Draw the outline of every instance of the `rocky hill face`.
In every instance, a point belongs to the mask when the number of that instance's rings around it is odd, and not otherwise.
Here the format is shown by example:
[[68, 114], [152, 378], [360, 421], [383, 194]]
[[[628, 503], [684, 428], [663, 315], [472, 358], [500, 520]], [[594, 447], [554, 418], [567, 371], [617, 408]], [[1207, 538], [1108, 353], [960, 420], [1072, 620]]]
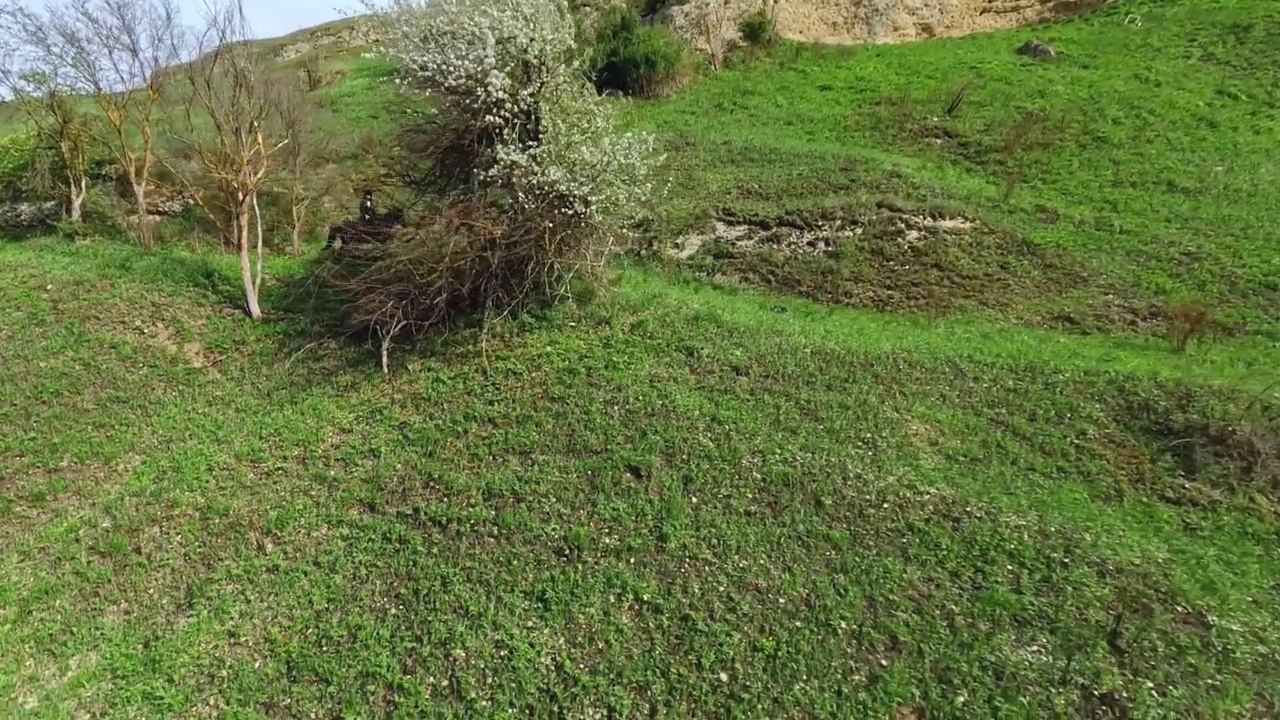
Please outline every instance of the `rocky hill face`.
[[[834, 43], [890, 42], [918, 40], [1020, 26], [1058, 18], [1101, 6], [1111, 0], [783, 0], [775, 5], [778, 28], [783, 37], [811, 42]], [[763, 0], [691, 0], [664, 12], [668, 20], [677, 31], [704, 47], [712, 37], [718, 41], [734, 36], [738, 19], [759, 8]]]

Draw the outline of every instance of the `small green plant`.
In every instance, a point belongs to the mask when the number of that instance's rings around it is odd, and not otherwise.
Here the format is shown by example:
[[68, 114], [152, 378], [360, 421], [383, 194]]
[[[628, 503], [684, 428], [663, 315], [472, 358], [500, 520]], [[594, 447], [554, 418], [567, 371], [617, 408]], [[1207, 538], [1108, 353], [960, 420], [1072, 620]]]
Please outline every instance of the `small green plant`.
[[580, 560], [589, 553], [593, 545], [591, 532], [586, 528], [579, 526], [574, 526], [566, 535], [564, 543], [564, 558], [575, 561]]
[[668, 94], [678, 88], [690, 74], [688, 56], [682, 41], [666, 26], [644, 24], [635, 8], [614, 7], [602, 18], [596, 32], [592, 62], [595, 86], [599, 92], [617, 92], [625, 95], [641, 97], [656, 97]]
[[12, 201], [26, 198], [30, 178], [37, 165], [38, 145], [35, 135], [28, 133], [0, 136], [0, 200]]

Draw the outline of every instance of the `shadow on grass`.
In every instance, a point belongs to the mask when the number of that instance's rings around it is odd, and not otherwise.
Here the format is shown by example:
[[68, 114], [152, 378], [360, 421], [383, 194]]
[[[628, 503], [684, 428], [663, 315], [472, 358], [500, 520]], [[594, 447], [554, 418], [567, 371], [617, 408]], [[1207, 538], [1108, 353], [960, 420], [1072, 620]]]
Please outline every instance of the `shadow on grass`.
[[[352, 299], [326, 279], [333, 267], [333, 257], [323, 252], [303, 258], [279, 255], [269, 256], [260, 301], [264, 314], [263, 323], [254, 323], [253, 337], [238, 332], [236, 343], [251, 342], [258, 346], [256, 361], [293, 367], [302, 362], [308, 371], [296, 374], [321, 379], [344, 373], [377, 370], [381, 362], [381, 338], [374, 329], [354, 321]], [[50, 245], [49, 250], [72, 263], [89, 263], [94, 276], [149, 295], [197, 296], [196, 304], [227, 316], [245, 316], [245, 294], [237, 254], [212, 250], [196, 252], [180, 247], [161, 247], [147, 252], [123, 243], [104, 243], [75, 248]], [[478, 314], [462, 316], [448, 326], [415, 338], [398, 337], [391, 343], [390, 364], [392, 368], [423, 359], [448, 362], [477, 357], [485, 343], [529, 323], [538, 324], [547, 319], [546, 310], [530, 308], [513, 324], [514, 316], [498, 322]]]
[[29, 241], [35, 239], [46, 238], [57, 233], [57, 229], [51, 226], [43, 227], [0, 228], [0, 243], [20, 243]]
[[211, 253], [193, 253], [177, 248], [162, 247], [151, 251], [140, 251], [135, 247], [119, 246], [103, 246], [95, 264], [98, 271], [105, 271], [121, 279], [128, 279], [153, 287], [167, 287], [182, 290], [195, 290], [209, 298], [223, 310], [244, 311], [244, 291], [234, 256]]

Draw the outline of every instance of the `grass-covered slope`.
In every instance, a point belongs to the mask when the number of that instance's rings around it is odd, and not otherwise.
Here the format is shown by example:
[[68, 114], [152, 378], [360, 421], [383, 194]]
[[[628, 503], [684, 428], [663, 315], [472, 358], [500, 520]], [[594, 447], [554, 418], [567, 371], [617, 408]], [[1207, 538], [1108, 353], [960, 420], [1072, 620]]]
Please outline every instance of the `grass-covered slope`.
[[1124, 350], [1027, 331], [995, 336], [972, 326], [886, 320], [710, 291], [629, 273], [612, 305], [546, 321], [473, 350], [417, 362], [389, 382], [292, 338], [287, 324], [254, 328], [212, 310], [236, 277], [229, 261], [41, 244], [0, 250], [3, 500], [0, 682], [11, 711], [62, 718], [75, 709], [149, 715], [235, 711], [276, 717], [345, 710], [358, 716], [446, 709], [458, 716], [552, 708], [703, 716], [732, 709], [754, 715], [883, 714], [898, 706], [928, 708], [933, 716], [1036, 716], [1116, 703], [1142, 711], [1265, 711], [1276, 691], [1280, 520], [1275, 475], [1247, 475], [1257, 414], [1239, 423], [1239, 404], [1184, 390], [1171, 377], [1231, 375], [1229, 357], [1169, 363], [1163, 350]]
[[[933, 317], [824, 306], [620, 268], [618, 291], [590, 306], [505, 325], [485, 339], [409, 356], [389, 380], [374, 371], [370, 353], [318, 344], [305, 322], [281, 313], [260, 326], [221, 311], [238, 297], [234, 258], [49, 239], [0, 243], [0, 708], [13, 716], [450, 717], [1275, 717], [1280, 681], [1280, 460], [1274, 312], [1266, 312], [1269, 231], [1252, 215], [1275, 197], [1232, 176], [1235, 196], [1178, 194], [1160, 155], [1119, 141], [1145, 134], [1171, 152], [1204, 141], [1230, 167], [1263, 179], [1268, 88], [1259, 78], [1277, 68], [1264, 43], [1232, 77], [1244, 96], [1211, 134], [1181, 115], [1195, 103], [1158, 86], [1171, 83], [1210, 102], [1189, 47], [1226, 48], [1224, 37], [1273, 31], [1267, 2], [1134, 4], [1143, 28], [1122, 27], [1122, 10], [1036, 31], [1062, 51], [1056, 65], [1034, 65], [1005, 57], [1030, 31], [895, 47], [805, 51], [711, 77], [673, 100], [631, 107], [633, 120], [664, 135], [675, 171], [673, 231], [721, 209], [734, 222], [781, 215], [805, 223], [817, 206], [853, 216], [885, 207], [946, 206], [982, 222], [967, 246], [932, 237], [909, 257], [887, 257], [890, 236], [868, 231], [830, 256], [754, 256], [717, 246], [691, 259], [701, 269], [849, 301], [848, 288], [872, 288], [859, 306], [972, 311]], [[1171, 302], [1177, 294], [1215, 304], [1240, 333], [1177, 353], [1152, 334], [1067, 334], [1042, 318], [1109, 300]], [[1024, 158], [1022, 183], [1003, 201], [1003, 168], [981, 152], [1020, 105], [1015, 77], [1031, 95], [1112, 120]], [[378, 89], [376, 65], [336, 60], [352, 72], [331, 89], [333, 122], [354, 113], [364, 125], [390, 117], [361, 94]], [[928, 141], [934, 91], [980, 74], [943, 144]], [[298, 262], [280, 258], [269, 265], [267, 308], [286, 308]], [[874, 110], [905, 89], [922, 99], [909, 113]], [[1165, 46], [1159, 55], [1135, 51], [1133, 38]], [[1146, 62], [1153, 89], [1133, 93]], [[1082, 102], [1111, 87], [1112, 104]]]
[[[666, 135], [679, 173], [673, 199], [678, 226], [695, 224], [715, 210], [752, 219], [809, 218], [825, 207], [857, 216], [878, 202], [959, 213], [985, 222], [978, 231], [904, 250], [893, 233], [871, 231], [830, 258], [723, 258], [716, 268], [817, 296], [887, 309], [992, 308], [1034, 324], [1128, 331], [1142, 329], [1165, 308], [1192, 301], [1211, 307], [1223, 322], [1277, 338], [1280, 301], [1280, 237], [1270, 220], [1280, 214], [1280, 7], [1267, 0], [1209, 0], [1202, 2], [1126, 2], [1050, 26], [905, 45], [788, 48], [766, 61], [720, 74], [667, 103], [635, 107], [636, 122]], [[1041, 38], [1059, 51], [1052, 62], [1037, 62], [1014, 53], [1027, 38]], [[962, 92], [959, 108], [948, 118], [947, 107]], [[1124, 22], [1133, 13], [1142, 24]]]

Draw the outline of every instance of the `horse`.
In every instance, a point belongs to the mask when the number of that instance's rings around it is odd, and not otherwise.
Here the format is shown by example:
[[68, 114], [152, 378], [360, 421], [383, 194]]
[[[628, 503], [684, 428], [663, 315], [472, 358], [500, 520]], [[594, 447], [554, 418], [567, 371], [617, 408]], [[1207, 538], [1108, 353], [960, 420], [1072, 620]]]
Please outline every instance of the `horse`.
[[404, 225], [405, 215], [403, 208], [396, 207], [380, 214], [376, 214], [367, 220], [355, 220], [329, 226], [325, 250], [333, 249], [336, 244], [339, 248], [352, 242], [383, 243], [390, 239], [396, 229]]

